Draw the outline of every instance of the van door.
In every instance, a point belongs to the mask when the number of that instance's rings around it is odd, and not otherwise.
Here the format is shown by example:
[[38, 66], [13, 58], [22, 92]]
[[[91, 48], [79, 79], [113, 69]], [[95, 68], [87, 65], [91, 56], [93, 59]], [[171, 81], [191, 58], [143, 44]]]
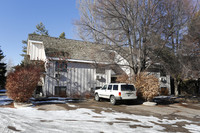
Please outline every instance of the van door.
[[122, 99], [136, 99], [137, 98], [136, 94], [136, 90], [134, 86], [132, 85], [121, 85], [121, 95]]
[[106, 93], [106, 98], [109, 99], [112, 92], [112, 86], [114, 85], [108, 85], [108, 87]]
[[106, 95], [107, 85], [104, 85], [101, 90], [99, 94], [100, 97], [105, 98], [106, 98]]

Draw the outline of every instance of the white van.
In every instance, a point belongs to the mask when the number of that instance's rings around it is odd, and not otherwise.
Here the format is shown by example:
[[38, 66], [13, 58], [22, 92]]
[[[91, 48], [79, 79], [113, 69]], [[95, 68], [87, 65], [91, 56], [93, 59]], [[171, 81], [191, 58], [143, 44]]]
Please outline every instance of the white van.
[[137, 99], [136, 89], [133, 84], [119, 83], [108, 83], [110, 84], [106, 84], [101, 88], [97, 90], [95, 90], [95, 99], [96, 101], [100, 101], [101, 98], [110, 99], [111, 104], [115, 105], [118, 102], [116, 101], [125, 100], [132, 100]]

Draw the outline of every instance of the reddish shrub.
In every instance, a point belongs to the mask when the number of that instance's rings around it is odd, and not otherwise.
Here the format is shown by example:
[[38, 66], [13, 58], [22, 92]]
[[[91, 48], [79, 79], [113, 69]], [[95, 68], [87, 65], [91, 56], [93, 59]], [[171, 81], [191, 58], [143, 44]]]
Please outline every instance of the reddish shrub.
[[39, 81], [40, 81], [41, 71], [40, 71], [41, 69], [35, 65], [28, 65], [30, 66], [22, 67], [18, 67], [15, 71], [8, 74], [6, 83], [7, 95], [12, 99], [17, 102], [25, 102], [29, 100], [33, 93]]
[[70, 95], [71, 98], [75, 98], [78, 99], [82, 98], [81, 94], [78, 92], [72, 92]]
[[87, 99], [94, 98], [94, 93], [93, 93], [89, 91], [85, 91], [83, 94], [83, 97]]

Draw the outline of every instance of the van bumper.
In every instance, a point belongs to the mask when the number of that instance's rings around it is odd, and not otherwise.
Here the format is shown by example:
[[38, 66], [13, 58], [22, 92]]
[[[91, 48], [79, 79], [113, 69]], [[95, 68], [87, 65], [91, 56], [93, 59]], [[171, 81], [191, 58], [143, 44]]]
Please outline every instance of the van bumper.
[[115, 97], [116, 100], [122, 100], [122, 97]]
[[132, 100], [137, 99], [137, 96], [133, 97], [131, 97], [121, 98], [121, 100]]
[[132, 100], [137, 99], [137, 96], [133, 97], [125, 98], [119, 97], [115, 97], [117, 101], [118, 100]]

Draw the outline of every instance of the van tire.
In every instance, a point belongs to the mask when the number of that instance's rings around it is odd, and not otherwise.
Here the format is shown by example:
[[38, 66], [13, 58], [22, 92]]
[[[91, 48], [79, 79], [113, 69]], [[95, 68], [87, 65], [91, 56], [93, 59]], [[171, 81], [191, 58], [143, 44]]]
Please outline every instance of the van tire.
[[115, 96], [111, 96], [110, 98], [110, 102], [112, 105], [116, 105], [117, 102]]
[[95, 99], [96, 101], [100, 101], [100, 98], [97, 92], [95, 95]]

